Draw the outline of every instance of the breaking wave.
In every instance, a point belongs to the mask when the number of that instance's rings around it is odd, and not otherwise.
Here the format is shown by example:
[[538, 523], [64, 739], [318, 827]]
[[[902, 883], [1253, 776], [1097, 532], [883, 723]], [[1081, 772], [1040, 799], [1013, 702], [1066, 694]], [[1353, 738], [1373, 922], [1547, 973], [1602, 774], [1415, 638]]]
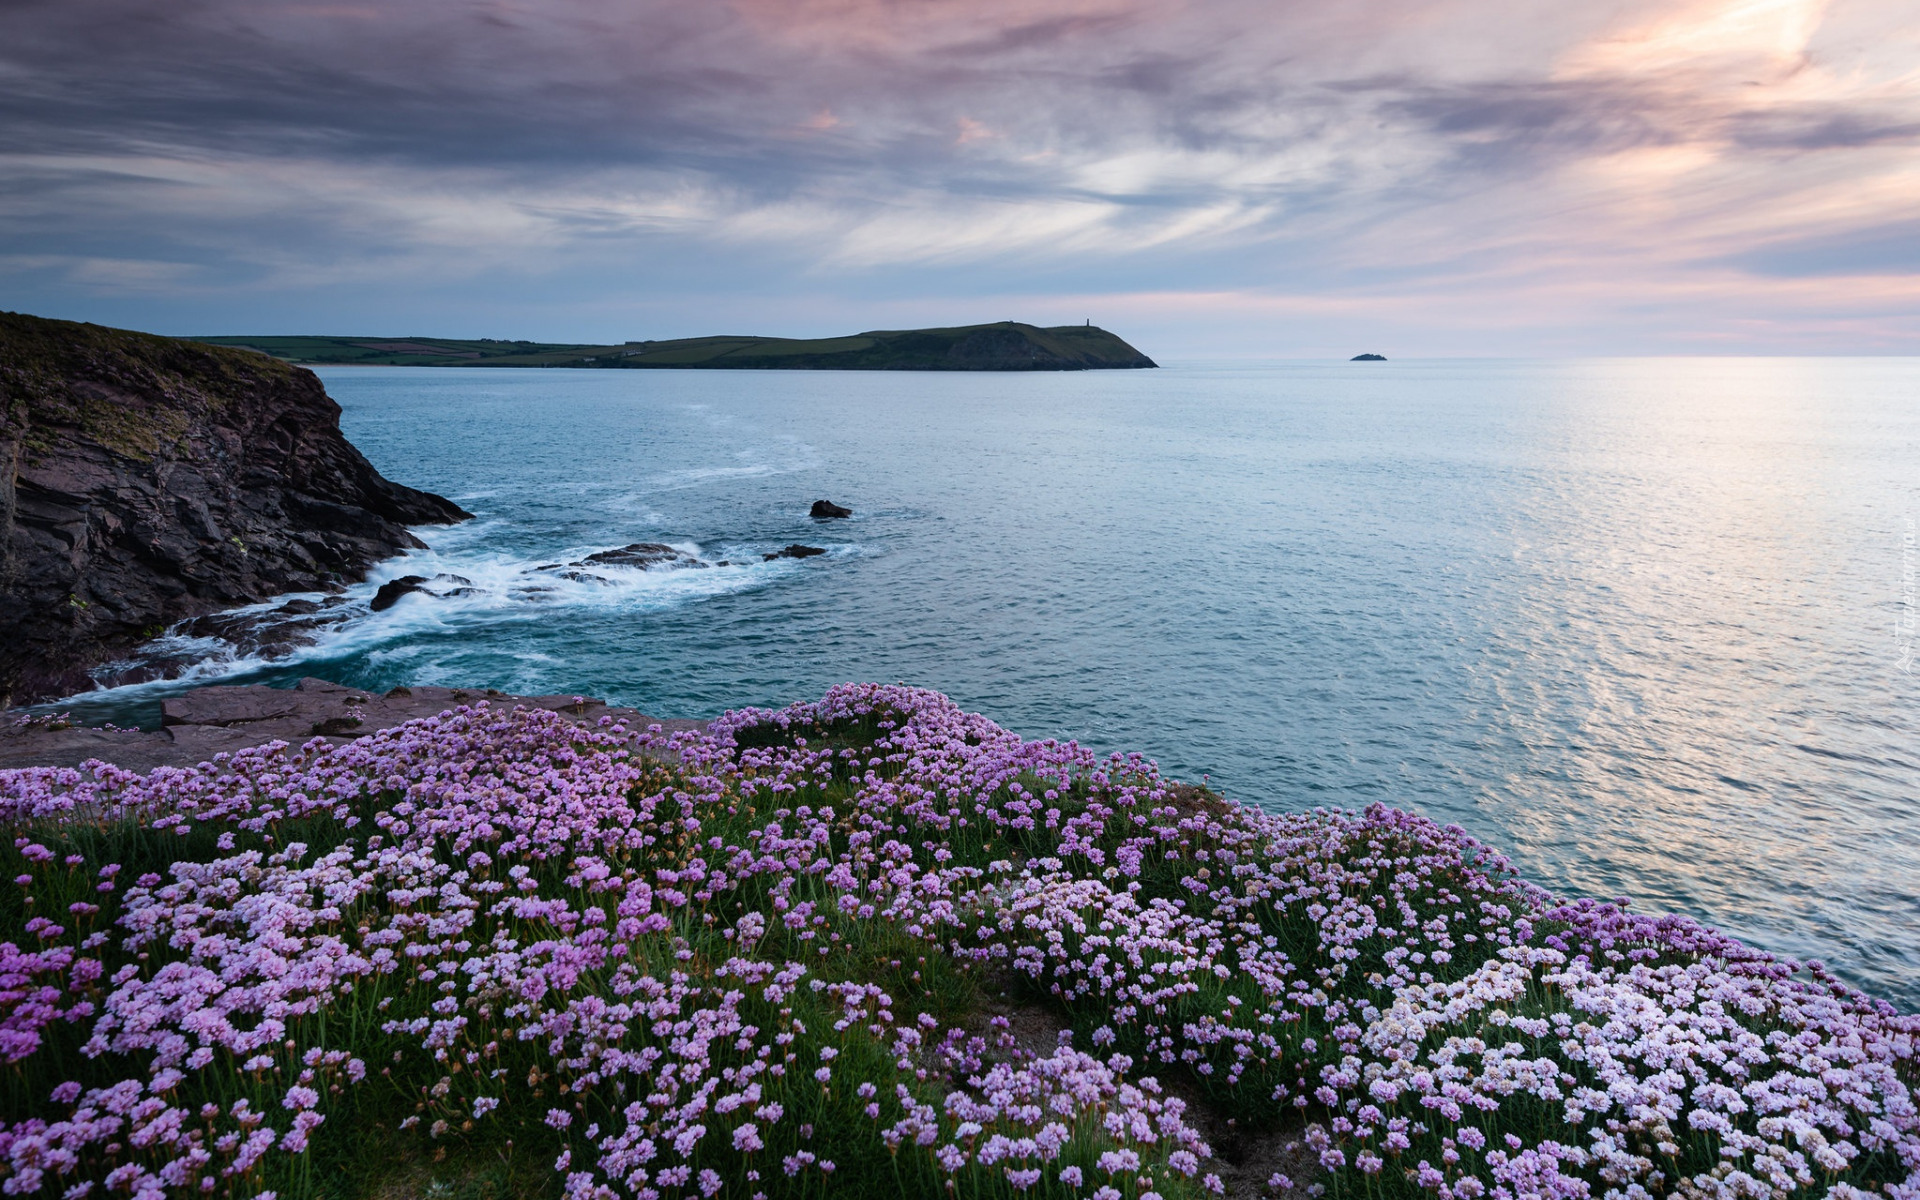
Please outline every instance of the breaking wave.
[[[100, 687], [88, 700], [131, 699], [148, 690], [161, 693], [305, 664], [406, 654], [406, 648], [489, 627], [664, 610], [770, 586], [864, 552], [858, 545], [804, 547], [738, 542], [705, 545], [691, 540], [568, 546], [551, 555], [530, 558], [490, 547], [484, 522], [458, 530], [415, 530], [439, 543], [380, 563], [366, 579], [335, 594], [303, 592], [180, 622], [130, 656], [94, 672]], [[529, 650], [530, 661], [552, 661], [551, 656]]]

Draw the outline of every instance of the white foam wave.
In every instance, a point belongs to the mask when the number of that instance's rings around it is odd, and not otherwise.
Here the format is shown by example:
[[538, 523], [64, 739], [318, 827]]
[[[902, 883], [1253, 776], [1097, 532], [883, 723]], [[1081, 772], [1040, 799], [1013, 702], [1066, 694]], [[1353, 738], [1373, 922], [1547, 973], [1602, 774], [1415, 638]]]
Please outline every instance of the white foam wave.
[[[415, 531], [432, 537], [434, 545], [379, 563], [365, 580], [350, 587], [336, 599], [321, 593], [289, 594], [222, 614], [268, 621], [288, 600], [310, 600], [340, 618], [313, 630], [311, 641], [250, 652], [221, 637], [172, 632], [141, 647], [133, 658], [102, 668], [97, 677], [109, 679], [168, 663], [169, 677], [102, 688], [87, 694], [90, 699], [141, 699], [178, 693], [186, 688], [259, 672], [359, 657], [372, 662], [402, 662], [415, 658], [429, 644], [490, 626], [562, 619], [569, 614], [651, 613], [771, 585], [809, 569], [808, 560], [762, 558], [777, 547], [730, 544], [708, 550], [692, 540], [661, 543], [703, 565], [639, 566], [586, 562], [587, 555], [615, 548], [604, 544], [572, 546], [550, 556], [527, 558], [486, 546], [486, 529], [453, 528]], [[370, 605], [382, 585], [406, 576], [426, 577], [426, 592], [403, 595], [383, 612], [373, 612]], [[857, 546], [830, 547], [826, 560], [861, 555]], [[544, 655], [524, 656], [530, 661], [553, 661]]]

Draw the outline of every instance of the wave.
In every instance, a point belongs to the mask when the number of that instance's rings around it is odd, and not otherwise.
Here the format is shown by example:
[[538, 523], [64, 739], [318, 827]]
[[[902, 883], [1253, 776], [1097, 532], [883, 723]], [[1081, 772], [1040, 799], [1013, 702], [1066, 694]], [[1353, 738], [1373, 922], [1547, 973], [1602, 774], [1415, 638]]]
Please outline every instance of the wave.
[[[781, 546], [739, 542], [706, 546], [691, 540], [618, 546], [581, 544], [535, 558], [490, 547], [484, 521], [475, 528], [418, 531], [437, 543], [381, 563], [362, 581], [337, 593], [301, 592], [180, 622], [130, 655], [93, 673], [98, 686], [86, 700], [137, 699], [272, 670], [351, 658], [407, 658], [409, 648], [485, 627], [555, 620], [569, 616], [655, 612], [770, 586], [809, 570], [809, 559], [779, 557]], [[838, 545], [815, 557], [827, 563], [864, 554], [858, 545]]]

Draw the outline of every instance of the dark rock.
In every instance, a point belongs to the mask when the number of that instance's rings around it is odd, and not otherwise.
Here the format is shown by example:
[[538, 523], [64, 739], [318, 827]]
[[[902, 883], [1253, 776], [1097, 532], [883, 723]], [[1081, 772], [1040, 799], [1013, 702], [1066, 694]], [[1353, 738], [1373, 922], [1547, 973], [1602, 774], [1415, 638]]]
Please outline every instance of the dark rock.
[[453, 574], [442, 573], [433, 577], [433, 582], [447, 582], [470, 587], [473, 581], [465, 577]]
[[384, 696], [388, 699], [412, 698], [413, 693], [411, 689], [403, 685], [397, 685], [388, 691]]
[[409, 594], [426, 591], [423, 585], [427, 582], [426, 576], [408, 575], [400, 577], [382, 585], [373, 598], [370, 606], [372, 611], [379, 612], [390, 608], [402, 597]]
[[[349, 620], [354, 613], [333, 599], [320, 603], [296, 599], [270, 610], [243, 610], [209, 614], [177, 624], [168, 632], [178, 637], [217, 640], [226, 644], [236, 657], [259, 657], [270, 661], [286, 658], [297, 649], [314, 644], [324, 632]], [[176, 677], [206, 656], [176, 648], [168, 641], [155, 641], [139, 648], [132, 657], [95, 669], [94, 678], [105, 687]]]
[[705, 568], [710, 564], [667, 545], [655, 543], [635, 543], [621, 548], [589, 555], [584, 560], [568, 565], [579, 566], [591, 564], [629, 566], [650, 569], [657, 567], [680, 568]]
[[826, 554], [827, 549], [796, 544], [792, 544], [779, 551], [763, 555], [764, 561], [771, 561], [783, 558], [801, 559]]
[[1387, 361], [1385, 356], [1373, 353], [1365, 353], [1354, 356], [1350, 361], [1360, 362], [1361, 361]]
[[579, 569], [591, 566], [613, 566], [638, 568], [643, 570], [664, 569], [704, 569], [712, 565], [691, 555], [660, 543], [634, 543], [617, 549], [595, 553], [583, 559], [564, 564], [547, 564], [534, 569], [543, 572], [557, 572], [559, 577], [577, 582], [588, 582], [606, 585], [613, 581]]
[[592, 554], [586, 557], [583, 562], [646, 566], [658, 561], [669, 561], [679, 556], [679, 552], [668, 546], [656, 543], [633, 543], [621, 548]]
[[360, 718], [348, 716], [339, 716], [323, 719], [313, 724], [310, 728], [311, 735], [325, 737], [342, 735], [353, 731], [364, 723]]
[[420, 545], [406, 526], [461, 521], [469, 515], [444, 498], [386, 481], [340, 434], [338, 408], [312, 373], [257, 353], [16, 314], [0, 314], [0, 706], [69, 694], [91, 687], [90, 671], [179, 622], [293, 591], [337, 590], [381, 559]]
[[810, 511], [810, 517], [818, 519], [850, 518], [853, 514], [852, 510], [824, 499], [814, 501]]

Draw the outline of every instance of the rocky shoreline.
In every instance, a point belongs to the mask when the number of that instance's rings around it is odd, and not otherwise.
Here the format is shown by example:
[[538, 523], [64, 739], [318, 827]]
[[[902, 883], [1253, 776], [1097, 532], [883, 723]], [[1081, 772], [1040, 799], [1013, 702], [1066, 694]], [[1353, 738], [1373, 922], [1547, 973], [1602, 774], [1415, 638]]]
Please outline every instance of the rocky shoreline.
[[74, 694], [94, 686], [91, 673], [178, 622], [290, 593], [339, 591], [381, 560], [422, 545], [408, 527], [462, 521], [471, 515], [444, 498], [387, 480], [346, 440], [339, 427], [340, 409], [312, 373], [257, 353], [20, 314], [0, 313], [0, 707]]
[[521, 696], [486, 688], [396, 687], [382, 694], [310, 677], [288, 690], [258, 685], [204, 687], [162, 701], [163, 728], [156, 730], [78, 727], [56, 718], [20, 718], [0, 724], [0, 769], [31, 767], [75, 767], [95, 759], [132, 771], [147, 772], [159, 767], [194, 767], [218, 756], [280, 740], [296, 747], [318, 738], [337, 745], [415, 720], [481, 702], [497, 708], [543, 708], [582, 725], [596, 726], [604, 716], [637, 731], [659, 724], [666, 732], [705, 728], [708, 721], [682, 718], [656, 718], [594, 698], [572, 695]]

